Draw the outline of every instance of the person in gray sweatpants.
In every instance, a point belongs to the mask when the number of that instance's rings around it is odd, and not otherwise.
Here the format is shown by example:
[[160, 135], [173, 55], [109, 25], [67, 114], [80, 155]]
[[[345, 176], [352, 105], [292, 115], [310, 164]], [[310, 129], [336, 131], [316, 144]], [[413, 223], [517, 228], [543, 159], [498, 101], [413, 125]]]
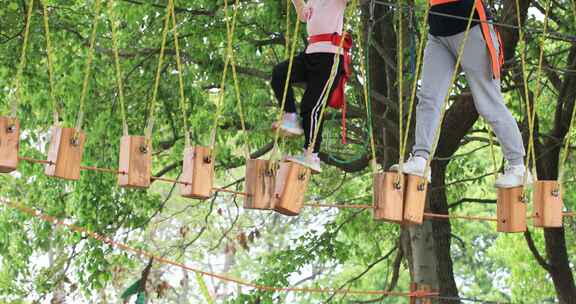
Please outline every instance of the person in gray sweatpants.
[[[472, 24], [461, 61], [461, 67], [469, 84], [477, 111], [493, 129], [502, 148], [504, 156], [508, 164], [504, 174], [500, 175], [496, 182], [496, 187], [509, 188], [522, 185], [525, 172], [523, 161], [525, 152], [520, 131], [515, 120], [506, 106], [501, 92], [500, 79], [495, 75], [488, 45], [481, 26], [477, 23]], [[465, 30], [452, 35], [436, 35], [432, 33], [433, 23], [431, 29], [425, 51], [421, 83], [421, 88], [418, 94], [419, 99], [416, 109], [416, 137], [412, 155], [403, 168], [405, 173], [423, 176], [426, 162], [430, 155], [440, 120], [441, 108], [444, 104], [445, 99], [455, 67], [460, 47], [465, 35]], [[493, 26], [490, 24], [484, 28], [489, 31], [493, 42], [498, 42], [499, 38]], [[452, 5], [468, 5], [473, 8], [473, 1], [463, 0]], [[462, 15], [469, 16], [471, 7], [467, 10], [462, 10]], [[463, 21], [460, 26], [467, 25], [467, 21]], [[501, 52], [501, 48], [497, 47], [494, 51]], [[439, 26], [442, 33], [443, 28], [444, 24]], [[455, 26], [450, 26], [450, 30], [454, 30]], [[449, 8], [450, 4], [442, 4]], [[397, 165], [391, 169], [397, 169]], [[530, 183], [532, 177], [528, 177]]]

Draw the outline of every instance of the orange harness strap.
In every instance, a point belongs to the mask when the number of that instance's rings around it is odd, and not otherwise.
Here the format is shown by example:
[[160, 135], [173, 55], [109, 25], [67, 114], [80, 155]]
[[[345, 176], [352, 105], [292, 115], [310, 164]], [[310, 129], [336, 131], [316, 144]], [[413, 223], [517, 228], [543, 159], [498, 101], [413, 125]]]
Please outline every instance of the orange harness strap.
[[487, 45], [491, 60], [491, 65], [493, 73], [493, 77], [496, 79], [500, 79], [501, 68], [504, 62], [504, 54], [503, 47], [499, 32], [495, 29], [494, 29], [497, 35], [498, 43], [498, 47], [500, 50], [500, 55], [498, 53], [495, 42], [492, 38], [485, 8], [481, 0], [476, 0], [476, 9], [478, 13], [481, 24], [481, 29]]
[[350, 78], [352, 72], [351, 67], [351, 61], [350, 50], [353, 45], [352, 36], [345, 32], [343, 36], [337, 33], [331, 33], [329, 34], [321, 34], [308, 37], [308, 40], [310, 44], [321, 42], [330, 42], [335, 46], [340, 46], [341, 44], [342, 36], [346, 40], [342, 43], [343, 53], [343, 63], [344, 73], [335, 87], [328, 103], [329, 106], [336, 109], [342, 109], [342, 143], [346, 145], [346, 119], [347, 105], [345, 95], [345, 88], [349, 78]]

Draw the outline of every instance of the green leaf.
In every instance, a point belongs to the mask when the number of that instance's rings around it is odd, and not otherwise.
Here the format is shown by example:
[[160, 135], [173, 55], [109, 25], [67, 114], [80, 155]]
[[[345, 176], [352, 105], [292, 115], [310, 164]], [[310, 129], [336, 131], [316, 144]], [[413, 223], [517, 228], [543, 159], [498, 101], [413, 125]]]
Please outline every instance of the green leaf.
[[201, 274], [197, 273], [196, 274], [196, 278], [197, 282], [200, 287], [202, 294], [208, 304], [213, 304], [214, 302], [209, 292], [206, 284]]
[[140, 280], [138, 280], [134, 283], [123, 292], [121, 296], [122, 299], [125, 300], [129, 299], [130, 297], [139, 293], [140, 291]]

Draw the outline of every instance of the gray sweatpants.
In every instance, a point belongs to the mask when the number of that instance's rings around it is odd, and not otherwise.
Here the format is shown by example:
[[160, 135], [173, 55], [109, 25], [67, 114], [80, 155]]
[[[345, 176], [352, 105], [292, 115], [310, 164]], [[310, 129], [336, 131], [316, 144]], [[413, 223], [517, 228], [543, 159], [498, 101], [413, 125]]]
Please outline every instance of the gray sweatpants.
[[[505, 105], [499, 79], [493, 79], [492, 74], [490, 56], [480, 26], [474, 26], [470, 31], [461, 63], [462, 70], [464, 71], [473, 96], [475, 106], [478, 112], [492, 127], [502, 148], [504, 156], [510, 165], [522, 165], [525, 153], [521, 135], [515, 120]], [[416, 110], [416, 136], [413, 154], [428, 159], [439, 122], [441, 110], [455, 66], [460, 45], [465, 36], [464, 32], [452, 36], [440, 37], [430, 35], [425, 50], [421, 84], [421, 88], [418, 95], [419, 101]], [[498, 41], [495, 33], [492, 27], [493, 40]]]

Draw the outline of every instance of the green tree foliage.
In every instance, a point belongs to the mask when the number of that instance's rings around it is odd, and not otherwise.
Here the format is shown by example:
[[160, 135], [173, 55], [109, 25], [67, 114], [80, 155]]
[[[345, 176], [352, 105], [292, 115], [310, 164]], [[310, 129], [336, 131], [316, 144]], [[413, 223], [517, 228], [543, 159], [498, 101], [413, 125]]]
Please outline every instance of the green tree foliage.
[[[299, 217], [290, 218], [267, 212], [242, 210], [242, 197], [221, 192], [205, 202], [180, 198], [178, 186], [156, 181], [149, 191], [118, 189], [115, 175], [85, 171], [76, 183], [45, 177], [42, 166], [21, 161], [17, 173], [0, 176], [0, 199], [21, 204], [132, 246], [193, 267], [273, 287], [325, 287], [361, 290], [407, 291], [412, 277], [400, 242], [402, 233], [398, 225], [375, 222], [369, 210], [305, 208]], [[117, 303], [133, 282], [139, 281], [147, 260], [7, 207], [0, 207], [0, 301], [11, 303], [40, 303], [64, 294], [71, 303]], [[523, 303], [554, 301], [557, 292], [546, 270], [538, 263], [522, 235], [497, 235], [493, 223], [452, 221], [452, 259], [460, 296]], [[287, 1], [241, 0], [234, 49], [239, 73], [241, 100], [249, 134], [250, 152], [268, 159], [273, 137], [268, 128], [279, 112], [268, 83], [272, 66], [285, 59]], [[226, 50], [226, 28], [222, 1], [208, 0], [178, 1], [176, 5], [187, 107], [187, 116], [194, 145], [209, 145]], [[339, 112], [327, 113], [323, 159], [329, 164], [321, 175], [315, 175], [306, 195], [310, 203], [371, 204], [372, 178], [369, 166], [369, 139], [360, 72], [361, 54], [356, 50], [354, 58], [355, 73], [348, 92], [350, 103], [348, 145], [340, 144]], [[145, 0], [117, 0], [115, 6], [128, 121], [131, 135], [142, 135], [147, 120], [161, 40], [167, 1]], [[180, 269], [155, 262], [147, 279], [146, 295], [138, 294], [139, 301], [151, 303], [406, 303], [406, 298], [333, 294], [266, 292], [241, 287], [206, 276], [193, 277]], [[83, 128], [87, 135], [83, 164], [105, 168], [117, 168], [122, 124], [117, 93], [109, 17], [103, 1]], [[54, 51], [55, 90], [64, 126], [72, 127], [77, 116], [95, 1], [47, 0]], [[47, 53], [40, 2], [35, 0], [30, 30], [30, 41], [18, 110], [22, 127], [20, 155], [44, 160], [53, 121], [47, 70]], [[485, 124], [477, 122], [461, 144], [445, 175], [447, 202], [456, 203], [449, 212], [482, 216], [495, 216], [495, 194], [492, 177], [486, 175], [493, 167]], [[180, 177], [184, 131], [179, 99], [174, 44], [170, 32], [159, 90], [156, 125], [153, 137], [153, 174], [169, 178]], [[244, 142], [232, 81], [229, 75], [216, 140], [216, 185], [239, 191], [243, 190], [244, 162]], [[5, 0], [0, 7], [0, 112], [8, 115], [22, 43], [27, 1]], [[546, 70], [544, 91], [538, 105], [539, 133], [548, 134], [554, 127], [559, 91], [558, 83], [574, 76], [574, 58], [567, 55], [576, 42], [546, 41]], [[395, 75], [386, 80], [390, 92], [373, 97], [379, 163], [387, 164], [395, 161], [389, 157], [397, 154], [396, 146], [381, 144], [382, 128], [397, 134], [397, 121], [385, 119], [395, 110]], [[505, 77], [503, 86], [509, 106], [519, 121], [524, 121], [525, 107], [517, 83], [519, 61], [512, 55], [511, 76]], [[573, 11], [552, 5], [551, 31], [567, 34], [576, 33]], [[363, 43], [369, 9], [366, 4], [348, 17], [358, 43]], [[373, 41], [372, 46], [387, 64], [395, 62], [395, 41]], [[565, 206], [575, 209], [573, 159], [570, 153], [566, 179]], [[537, 66], [538, 34], [530, 32], [527, 43], [529, 72], [533, 75]], [[576, 225], [573, 220], [565, 220], [567, 253], [574, 264]], [[544, 232], [530, 228], [535, 247], [545, 256]], [[295, 153], [301, 149], [301, 140], [281, 142], [282, 152]], [[393, 20], [393, 9], [378, 10], [378, 22]], [[542, 18], [530, 15], [526, 23], [530, 28], [542, 28]], [[373, 74], [388, 69], [375, 59], [369, 67]], [[466, 82], [461, 79], [456, 94], [466, 94]], [[298, 49], [304, 49], [305, 31], [300, 31]], [[405, 46], [406, 58], [414, 54], [415, 44]], [[295, 21], [294, 10], [290, 11], [290, 29]], [[537, 1], [531, 9], [537, 11], [544, 1]], [[497, 153], [497, 169], [503, 158]], [[421, 19], [421, 9], [413, 17]], [[376, 31], [385, 32], [383, 24]]]

